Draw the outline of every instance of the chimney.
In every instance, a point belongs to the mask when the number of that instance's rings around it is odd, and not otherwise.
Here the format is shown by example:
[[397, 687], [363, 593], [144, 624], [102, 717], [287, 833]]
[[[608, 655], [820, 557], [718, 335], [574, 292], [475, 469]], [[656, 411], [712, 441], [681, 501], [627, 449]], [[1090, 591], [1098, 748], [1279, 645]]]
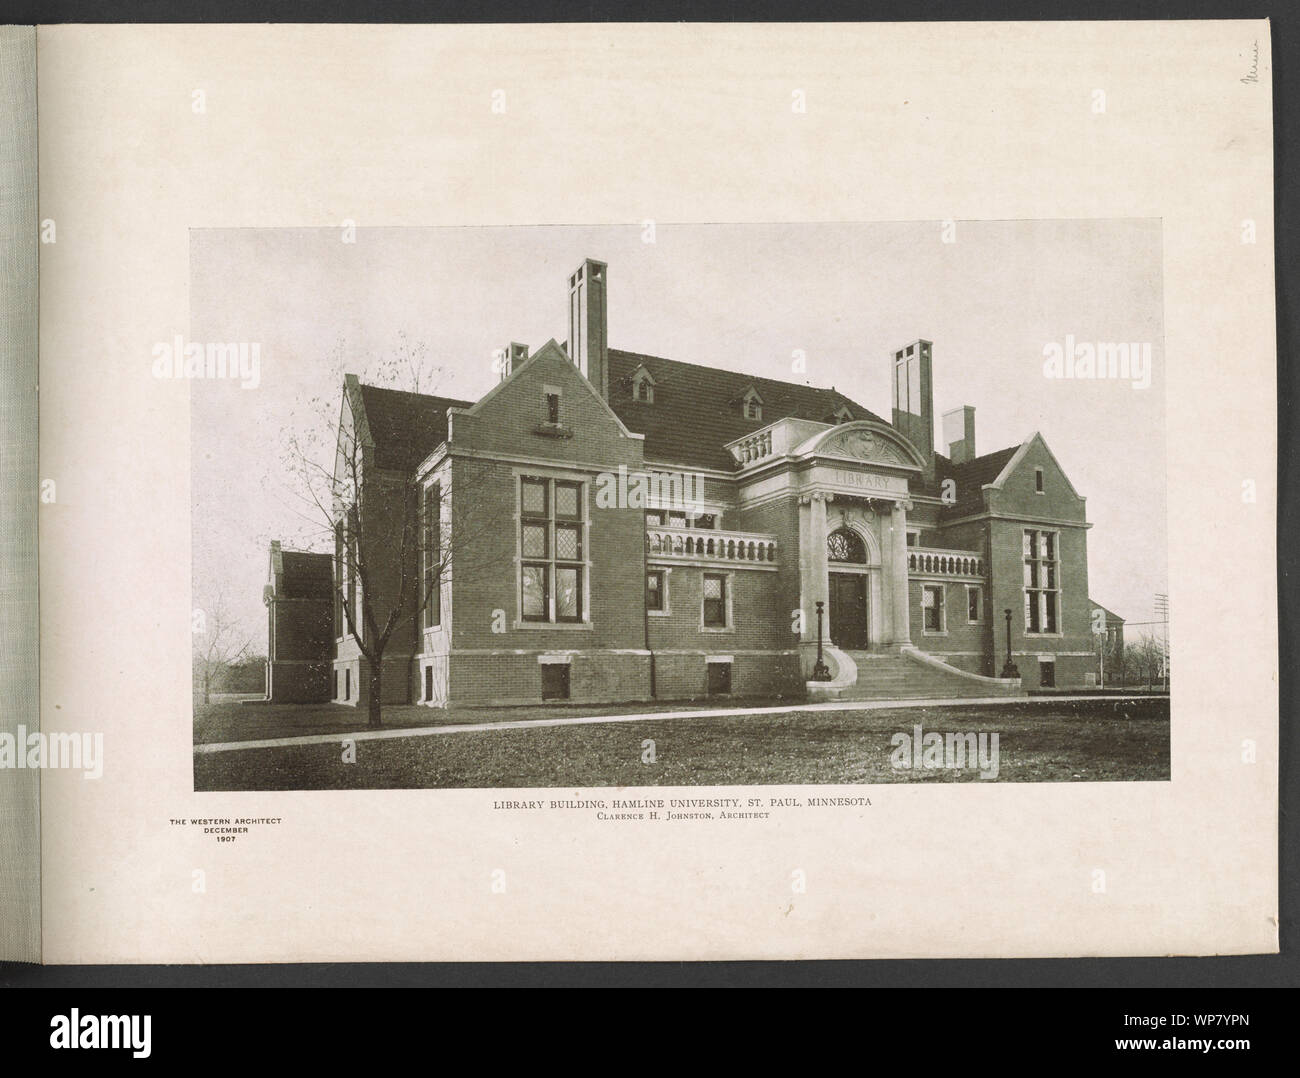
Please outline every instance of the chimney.
[[918, 340], [895, 351], [892, 358], [893, 374], [892, 396], [893, 406], [892, 420], [894, 427], [910, 441], [926, 461], [927, 470], [932, 468], [934, 453], [934, 433], [932, 398], [932, 341]]
[[529, 352], [528, 345], [512, 342], [499, 352], [500, 368], [500, 380], [504, 381], [508, 379], [521, 363], [527, 360]]
[[570, 357], [605, 400], [609, 398], [606, 279], [607, 265], [587, 258], [569, 278], [569, 330], [568, 347]]
[[965, 405], [943, 414], [943, 431], [944, 441], [948, 448], [947, 453], [953, 464], [962, 464], [973, 460], [977, 454], [975, 439], [975, 410], [973, 406]]

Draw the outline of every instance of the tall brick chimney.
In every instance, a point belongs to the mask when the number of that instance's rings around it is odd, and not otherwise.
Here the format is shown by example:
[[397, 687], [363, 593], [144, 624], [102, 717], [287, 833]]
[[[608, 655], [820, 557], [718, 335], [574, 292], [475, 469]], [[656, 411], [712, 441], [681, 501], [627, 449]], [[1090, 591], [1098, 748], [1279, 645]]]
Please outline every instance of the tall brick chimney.
[[975, 440], [975, 410], [973, 406], [964, 405], [956, 409], [951, 410], [943, 415], [943, 434], [948, 456], [955, 465], [972, 461], [977, 455]]
[[500, 380], [504, 381], [510, 377], [516, 368], [528, 359], [529, 350], [527, 345], [512, 341], [507, 348], [500, 350], [497, 357], [500, 364]]
[[892, 388], [892, 421], [895, 428], [909, 439], [925, 460], [928, 468], [932, 468], [934, 455], [934, 431], [932, 397], [932, 341], [918, 340], [895, 351], [892, 356], [893, 381]]
[[568, 347], [570, 357], [582, 373], [605, 399], [609, 398], [607, 323], [607, 267], [605, 263], [587, 259], [569, 278], [569, 328]]

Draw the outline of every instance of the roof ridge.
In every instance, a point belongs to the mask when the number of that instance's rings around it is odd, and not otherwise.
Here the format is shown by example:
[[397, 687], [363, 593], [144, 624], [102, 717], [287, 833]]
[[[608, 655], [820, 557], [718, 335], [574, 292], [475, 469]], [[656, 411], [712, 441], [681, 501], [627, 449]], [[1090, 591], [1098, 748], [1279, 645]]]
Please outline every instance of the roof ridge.
[[437, 394], [411, 390], [404, 390], [372, 383], [358, 381], [359, 388], [415, 398], [434, 401], [445, 401], [456, 404], [472, 404], [472, 402], [457, 398], [448, 397]]
[[[795, 382], [707, 364], [695, 363], [646, 353], [636, 352], [611, 347], [607, 350], [611, 354], [617, 352], [624, 356], [633, 357], [637, 359], [647, 359], [679, 366], [684, 366], [754, 380], [790, 387], [803, 391], [812, 391], [822, 393], [833, 393], [841, 396], [845, 395], [833, 387], [820, 386], [809, 383]], [[852, 398], [844, 398], [852, 402]]]

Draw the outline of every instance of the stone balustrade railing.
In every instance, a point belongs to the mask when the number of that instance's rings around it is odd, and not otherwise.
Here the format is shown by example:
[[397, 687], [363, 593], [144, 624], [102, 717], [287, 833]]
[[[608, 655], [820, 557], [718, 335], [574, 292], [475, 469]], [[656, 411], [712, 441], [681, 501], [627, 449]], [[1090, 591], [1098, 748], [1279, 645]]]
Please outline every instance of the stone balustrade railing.
[[908, 568], [910, 574], [960, 577], [983, 578], [985, 574], [984, 559], [980, 554], [972, 551], [914, 547], [908, 547]]
[[659, 526], [651, 526], [646, 529], [646, 553], [653, 557], [673, 558], [750, 563], [774, 566], [777, 560], [777, 542], [773, 535], [730, 531]]

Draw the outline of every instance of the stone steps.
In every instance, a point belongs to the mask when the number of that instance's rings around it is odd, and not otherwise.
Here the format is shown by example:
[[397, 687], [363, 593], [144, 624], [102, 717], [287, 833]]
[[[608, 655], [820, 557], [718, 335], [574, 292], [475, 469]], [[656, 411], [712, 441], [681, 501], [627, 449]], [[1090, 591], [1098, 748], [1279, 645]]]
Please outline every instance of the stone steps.
[[858, 665], [857, 683], [840, 691], [837, 698], [844, 700], [935, 699], [958, 699], [1020, 695], [999, 686], [983, 684], [960, 675], [929, 666], [904, 656], [850, 651], [845, 653]]

